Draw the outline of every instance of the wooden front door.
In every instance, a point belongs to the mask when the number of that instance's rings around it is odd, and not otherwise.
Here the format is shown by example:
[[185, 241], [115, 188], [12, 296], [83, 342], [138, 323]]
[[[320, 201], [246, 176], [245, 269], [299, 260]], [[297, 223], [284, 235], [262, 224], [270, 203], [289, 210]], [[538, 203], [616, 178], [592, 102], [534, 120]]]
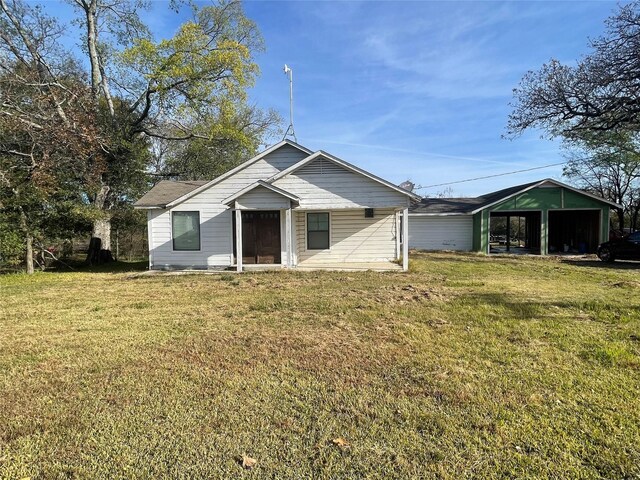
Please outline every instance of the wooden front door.
[[[241, 215], [242, 217], [242, 261], [246, 264], [277, 264], [281, 263], [280, 217], [280, 211], [243, 211]], [[235, 215], [234, 218], [234, 255], [236, 254], [235, 249]]]

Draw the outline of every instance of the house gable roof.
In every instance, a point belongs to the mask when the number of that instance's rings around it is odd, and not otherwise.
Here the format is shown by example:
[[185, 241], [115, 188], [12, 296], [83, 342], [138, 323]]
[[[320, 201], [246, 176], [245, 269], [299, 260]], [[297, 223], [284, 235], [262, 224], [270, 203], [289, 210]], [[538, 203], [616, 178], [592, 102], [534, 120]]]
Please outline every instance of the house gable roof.
[[415, 215], [468, 215], [477, 213], [487, 208], [491, 207], [517, 195], [548, 183], [573, 191], [614, 207], [619, 207], [619, 205], [593, 194], [575, 188], [553, 179], [548, 178], [539, 181], [515, 186], [489, 193], [473, 198], [425, 198], [411, 207], [410, 212]]
[[273, 183], [279, 179], [291, 174], [308, 164], [319, 158], [323, 158], [352, 172], [366, 177], [372, 180], [407, 196], [415, 200], [421, 200], [420, 196], [414, 193], [404, 189], [370, 173], [324, 151], [319, 150], [268, 179], [266, 182]]
[[222, 201], [222, 204], [229, 205], [239, 198], [243, 195], [257, 188], [262, 187], [274, 192], [287, 198], [295, 202], [299, 202], [300, 198], [295, 195], [290, 193], [285, 190], [270, 184], [262, 180], [258, 180], [258, 181], [240, 190]]
[[140, 209], [145, 209], [162, 208], [170, 202], [199, 188], [209, 182], [205, 181], [173, 181], [163, 180], [157, 184], [143, 196], [134, 203], [134, 207]]
[[[210, 181], [199, 181], [183, 182], [163, 181], [158, 184], [138, 201], [134, 203], [134, 207], [139, 209], [150, 208], [169, 208], [177, 205], [205, 190], [226, 179], [255, 163], [267, 155], [287, 145], [295, 148], [308, 155], [312, 153], [309, 149], [292, 141], [286, 139], [268, 148], [257, 155], [234, 168]], [[179, 183], [190, 184], [198, 184], [193, 185], [189, 188], [170, 185]], [[158, 203], [151, 203], [156, 200]], [[153, 195], [147, 196], [152, 193], [153, 191]]]

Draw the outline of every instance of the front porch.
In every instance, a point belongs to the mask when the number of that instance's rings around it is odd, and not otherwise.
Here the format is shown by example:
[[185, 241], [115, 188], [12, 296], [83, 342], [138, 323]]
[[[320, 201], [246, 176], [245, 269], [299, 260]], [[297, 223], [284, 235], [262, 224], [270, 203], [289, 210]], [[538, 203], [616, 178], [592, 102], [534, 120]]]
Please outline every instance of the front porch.
[[[224, 203], [231, 208], [233, 221], [233, 247], [232, 264], [238, 272], [248, 269], [271, 269], [284, 268], [302, 270], [348, 270], [352, 271], [369, 270], [383, 271], [408, 269], [408, 245], [401, 240], [402, 232], [408, 232], [408, 208], [404, 206], [364, 207], [332, 208], [320, 203], [316, 209], [311, 205], [301, 207], [300, 200], [296, 195], [265, 182], [258, 182], [225, 199]], [[402, 258], [402, 265], [396, 263]]]

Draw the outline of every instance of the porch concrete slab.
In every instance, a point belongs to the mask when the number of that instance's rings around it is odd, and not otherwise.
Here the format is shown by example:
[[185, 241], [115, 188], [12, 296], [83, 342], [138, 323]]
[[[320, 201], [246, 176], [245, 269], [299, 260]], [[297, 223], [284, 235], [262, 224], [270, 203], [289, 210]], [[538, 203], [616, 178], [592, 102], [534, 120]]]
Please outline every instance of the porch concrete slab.
[[343, 263], [325, 263], [319, 264], [308, 263], [300, 264], [293, 270], [302, 271], [316, 271], [320, 270], [339, 271], [365, 271], [369, 270], [382, 272], [387, 271], [402, 271], [402, 266], [392, 262], [345, 262]]
[[[402, 266], [393, 262], [343, 262], [339, 263], [307, 263], [290, 268], [287, 268], [279, 264], [243, 264], [243, 272], [285, 270], [297, 271], [374, 271], [378, 272], [397, 271], [402, 271]], [[210, 275], [236, 273], [235, 265], [208, 269], [180, 269], [182, 268], [149, 270], [142, 272], [136, 273], [135, 276], [154, 276], [158, 275], [171, 276], [195, 274]]]

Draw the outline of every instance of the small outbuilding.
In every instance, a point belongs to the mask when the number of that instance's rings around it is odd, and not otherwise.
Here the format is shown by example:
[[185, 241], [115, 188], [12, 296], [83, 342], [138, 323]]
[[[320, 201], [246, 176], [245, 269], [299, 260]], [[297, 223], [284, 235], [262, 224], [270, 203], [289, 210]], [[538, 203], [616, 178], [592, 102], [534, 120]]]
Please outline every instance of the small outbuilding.
[[[485, 253], [500, 252], [518, 252], [542, 254], [565, 252], [594, 253], [600, 243], [608, 240], [610, 209], [620, 207], [615, 203], [552, 179], [545, 179], [540, 181], [512, 187], [472, 198], [425, 198], [411, 207], [409, 214], [409, 247], [415, 249], [473, 251]], [[500, 235], [494, 234], [499, 221], [504, 231]]]

